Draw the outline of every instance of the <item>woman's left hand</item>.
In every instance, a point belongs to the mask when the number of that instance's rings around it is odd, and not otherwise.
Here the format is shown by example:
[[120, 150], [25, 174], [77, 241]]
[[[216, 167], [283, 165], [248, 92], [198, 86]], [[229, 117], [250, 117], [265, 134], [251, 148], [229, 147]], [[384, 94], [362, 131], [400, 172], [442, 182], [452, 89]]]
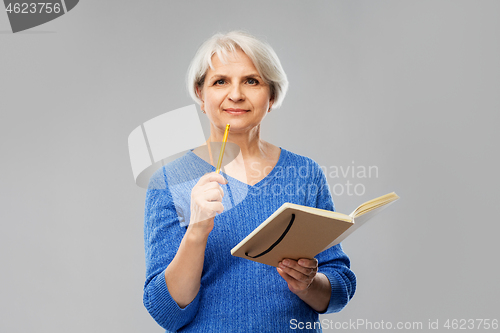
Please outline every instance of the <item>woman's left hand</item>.
[[312, 259], [302, 259], [298, 260], [289, 259], [285, 259], [280, 262], [277, 270], [280, 275], [288, 284], [289, 290], [298, 295], [302, 294], [306, 294], [315, 279], [318, 268], [318, 260], [314, 258]]

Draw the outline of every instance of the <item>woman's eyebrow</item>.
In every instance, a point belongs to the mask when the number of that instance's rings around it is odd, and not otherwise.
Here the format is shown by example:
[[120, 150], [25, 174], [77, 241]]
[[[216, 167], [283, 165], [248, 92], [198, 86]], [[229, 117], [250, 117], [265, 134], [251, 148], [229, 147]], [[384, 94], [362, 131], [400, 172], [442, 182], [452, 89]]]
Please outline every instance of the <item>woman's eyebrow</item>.
[[250, 75], [246, 75], [245, 78], [261, 78], [259, 74], [248, 74]]
[[209, 79], [210, 81], [214, 79], [224, 79], [228, 77], [225, 75], [217, 74], [212, 76]]
[[[209, 78], [209, 82], [210, 81], [217, 79], [225, 79], [229, 76], [220, 74], [215, 74]], [[242, 78], [257, 78], [261, 79], [261, 76], [259, 74], [253, 73], [251, 74], [246, 75]]]

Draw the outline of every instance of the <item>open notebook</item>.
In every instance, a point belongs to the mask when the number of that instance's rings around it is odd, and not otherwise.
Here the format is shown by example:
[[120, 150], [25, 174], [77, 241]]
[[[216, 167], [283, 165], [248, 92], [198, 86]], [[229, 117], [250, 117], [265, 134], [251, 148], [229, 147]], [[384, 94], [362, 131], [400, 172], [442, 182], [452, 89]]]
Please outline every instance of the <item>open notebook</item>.
[[321, 252], [339, 243], [372, 217], [377, 214], [399, 198], [397, 194], [393, 192], [364, 203], [357, 207], [351, 214], [347, 215], [336, 212], [289, 203], [285, 203], [251, 233], [231, 250], [232, 255], [277, 267], [279, 262], [285, 258], [295, 259], [306, 258], [312, 258]]

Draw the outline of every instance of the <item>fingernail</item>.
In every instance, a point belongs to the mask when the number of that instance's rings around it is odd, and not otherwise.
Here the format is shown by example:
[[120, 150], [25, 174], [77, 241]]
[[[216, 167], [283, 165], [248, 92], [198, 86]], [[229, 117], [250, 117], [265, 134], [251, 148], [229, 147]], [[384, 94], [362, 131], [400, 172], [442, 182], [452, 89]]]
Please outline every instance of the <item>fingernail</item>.
[[303, 260], [299, 260], [298, 262], [300, 265], [304, 265], [307, 263]]
[[290, 261], [286, 259], [285, 260], [284, 259], [282, 263], [284, 264], [282, 265], [288, 266], [290, 262], [288, 262]]

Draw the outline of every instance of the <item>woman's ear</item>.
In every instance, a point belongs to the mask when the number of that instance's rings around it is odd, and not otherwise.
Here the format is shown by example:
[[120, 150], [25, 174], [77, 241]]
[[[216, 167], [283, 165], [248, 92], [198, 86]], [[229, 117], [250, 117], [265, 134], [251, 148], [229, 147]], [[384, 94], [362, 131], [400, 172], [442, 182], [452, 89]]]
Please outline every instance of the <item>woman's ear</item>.
[[268, 112], [271, 112], [271, 109], [274, 103], [274, 96], [272, 96], [269, 102], [269, 105]]
[[204, 106], [204, 102], [202, 94], [202, 92], [199, 87], [198, 85], [196, 88], [196, 94], [201, 101], [201, 105], [200, 106], [201, 110], [205, 113]]

